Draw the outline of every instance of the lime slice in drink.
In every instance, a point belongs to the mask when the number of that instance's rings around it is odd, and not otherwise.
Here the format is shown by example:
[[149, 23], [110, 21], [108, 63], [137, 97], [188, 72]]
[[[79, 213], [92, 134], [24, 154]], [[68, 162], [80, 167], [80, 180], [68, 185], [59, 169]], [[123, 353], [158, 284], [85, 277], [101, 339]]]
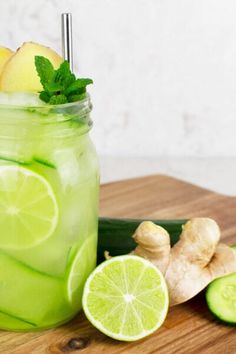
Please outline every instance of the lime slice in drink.
[[97, 242], [96, 241], [95, 235], [92, 235], [82, 244], [74, 258], [69, 271], [67, 286], [67, 291], [69, 302], [77, 307], [81, 305], [81, 297], [83, 290], [84, 285], [86, 280], [96, 265]]
[[0, 166], [0, 247], [4, 248], [13, 249], [27, 248], [36, 245], [49, 237], [55, 229], [58, 219], [58, 206], [52, 189], [48, 182], [41, 176], [25, 168], [17, 166]]
[[136, 256], [127, 255], [115, 257], [104, 262], [95, 269], [87, 280], [84, 289], [82, 302], [84, 311], [86, 316], [95, 327], [108, 336], [118, 340], [127, 341], [133, 341], [143, 338], [152, 333], [160, 327], [164, 321], [168, 310], [168, 290], [163, 276], [159, 270], [147, 260]]

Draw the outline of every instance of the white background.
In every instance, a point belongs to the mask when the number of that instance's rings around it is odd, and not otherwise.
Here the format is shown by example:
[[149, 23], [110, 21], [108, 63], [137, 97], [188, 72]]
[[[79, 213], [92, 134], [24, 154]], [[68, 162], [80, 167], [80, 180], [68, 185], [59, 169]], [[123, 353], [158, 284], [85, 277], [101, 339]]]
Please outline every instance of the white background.
[[51, 0], [0, 0], [0, 44], [16, 49], [24, 41], [33, 40], [47, 45], [60, 51], [60, 12], [73, 12], [74, 51], [75, 69], [82, 76], [88, 76], [94, 78], [94, 86], [90, 89], [94, 106], [93, 114], [94, 126], [92, 136], [102, 160], [102, 170], [105, 175], [104, 180], [108, 180], [133, 175], [157, 172], [166, 172], [228, 192], [236, 192], [236, 162], [236, 0], [69, 0], [65, 1]]

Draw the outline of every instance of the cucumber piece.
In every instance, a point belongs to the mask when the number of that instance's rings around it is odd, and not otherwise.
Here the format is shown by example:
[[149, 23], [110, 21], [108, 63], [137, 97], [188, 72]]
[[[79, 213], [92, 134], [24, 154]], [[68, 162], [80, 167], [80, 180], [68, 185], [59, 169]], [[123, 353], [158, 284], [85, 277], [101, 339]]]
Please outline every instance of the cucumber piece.
[[[51, 326], [51, 324], [60, 323], [63, 319], [67, 319], [69, 314], [71, 314], [70, 306], [68, 305], [64, 296], [64, 285], [63, 281], [54, 277], [45, 275], [26, 266], [12, 257], [0, 253], [0, 300], [0, 312], [25, 322], [34, 326], [45, 328]], [[0, 322], [0, 327], [3, 325]]]
[[29, 166], [31, 162], [32, 161], [27, 161], [19, 160], [11, 158], [9, 158], [5, 156], [0, 156], [0, 163], [4, 162], [17, 164]]
[[38, 163], [47, 167], [53, 168], [55, 169], [56, 167], [53, 163], [43, 158], [42, 158], [35, 156], [34, 159], [34, 161]]
[[30, 322], [18, 317], [12, 316], [0, 310], [0, 325], [1, 329], [10, 330], [11, 330], [14, 328], [20, 331], [27, 330], [32, 330], [37, 328], [36, 324]]
[[206, 299], [209, 309], [215, 317], [224, 322], [228, 324], [235, 325], [236, 323], [236, 273], [232, 273], [232, 274], [219, 278], [213, 281], [208, 287], [206, 291]]
[[49, 326], [51, 323], [55, 323], [68, 316], [68, 309], [65, 301], [63, 297], [63, 282], [56, 278], [42, 274], [26, 266], [22, 263], [7, 255], [0, 253], [0, 311], [11, 316], [32, 324], [43, 327]]
[[[116, 219], [103, 217], [99, 218], [98, 237], [98, 264], [104, 260], [104, 251], [107, 251], [113, 256], [126, 254], [132, 251], [137, 245], [133, 239], [132, 236], [136, 229], [139, 225], [145, 219]], [[169, 233], [171, 237], [171, 245], [175, 244], [178, 240], [180, 234], [182, 230], [182, 225], [188, 220], [151, 220], [156, 224], [161, 226], [166, 229]]]
[[27, 115], [25, 117], [25, 113], [19, 111], [11, 112], [14, 116], [10, 116], [8, 120], [4, 113], [1, 109], [1, 118], [0, 147], [0, 156], [4, 159], [17, 162], [24, 164], [29, 164], [33, 157], [33, 153], [37, 144], [35, 137], [36, 136], [35, 131], [36, 128], [33, 125], [30, 130]]

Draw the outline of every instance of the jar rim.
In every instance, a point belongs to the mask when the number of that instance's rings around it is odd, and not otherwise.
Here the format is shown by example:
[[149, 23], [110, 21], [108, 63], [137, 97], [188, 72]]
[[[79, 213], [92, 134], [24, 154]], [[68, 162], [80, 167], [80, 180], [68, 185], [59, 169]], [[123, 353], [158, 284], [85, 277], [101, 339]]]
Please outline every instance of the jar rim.
[[62, 104], [58, 104], [52, 105], [54, 104], [43, 103], [43, 100], [42, 103], [44, 104], [40, 105], [30, 105], [30, 106], [18, 104], [19, 105], [11, 104], [4, 104], [0, 103], [0, 109], [1, 107], [5, 107], [18, 108], [16, 109], [23, 108], [44, 108], [61, 107], [65, 107], [72, 106], [76, 104], [82, 104], [87, 101], [90, 100], [90, 96], [89, 93], [86, 93], [86, 95], [84, 99], [78, 101], [70, 102]]
[[[20, 105], [0, 104], [0, 122], [1, 120], [1, 111], [6, 111], [13, 112], [17, 115], [18, 111], [20, 113], [16, 120], [20, 120], [24, 121], [25, 119], [23, 112], [33, 113], [30, 117], [30, 121], [37, 124], [57, 123], [66, 121], [77, 118], [77, 120], [81, 119], [81, 122], [86, 123], [90, 126], [93, 124], [88, 114], [92, 111], [92, 106], [90, 96], [87, 92], [86, 97], [82, 100], [63, 104], [53, 105], [46, 104], [44, 105], [31, 105], [33, 106]], [[27, 120], [29, 120], [28, 116]]]

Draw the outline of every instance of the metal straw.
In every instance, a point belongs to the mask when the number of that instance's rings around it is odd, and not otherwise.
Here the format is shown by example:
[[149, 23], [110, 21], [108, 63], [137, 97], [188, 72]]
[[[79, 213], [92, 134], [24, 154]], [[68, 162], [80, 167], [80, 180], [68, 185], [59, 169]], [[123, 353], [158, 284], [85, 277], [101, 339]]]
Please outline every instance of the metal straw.
[[62, 50], [64, 59], [68, 61], [70, 66], [71, 71], [73, 71], [73, 57], [72, 38], [72, 17], [71, 13], [62, 13], [61, 17], [62, 31]]

